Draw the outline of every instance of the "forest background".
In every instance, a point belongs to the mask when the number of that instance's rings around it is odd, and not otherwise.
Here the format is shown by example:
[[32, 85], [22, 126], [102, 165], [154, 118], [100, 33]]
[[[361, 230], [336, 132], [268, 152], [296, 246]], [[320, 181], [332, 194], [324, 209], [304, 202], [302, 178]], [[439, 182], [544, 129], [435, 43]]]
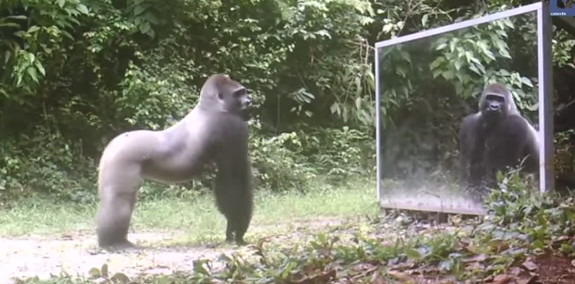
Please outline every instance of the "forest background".
[[[319, 179], [329, 183], [341, 183], [355, 176], [373, 175], [375, 162], [374, 135], [374, 46], [376, 42], [528, 4], [533, 1], [385, 0], [241, 0], [235, 1], [125, 0], [5, 0], [0, 2], [0, 177], [0, 203], [5, 204], [20, 197], [40, 194], [81, 203], [94, 203], [98, 159], [105, 144], [118, 133], [135, 129], [163, 129], [183, 117], [197, 102], [200, 87], [211, 73], [225, 73], [248, 87], [255, 102], [255, 117], [251, 121], [251, 153], [258, 190], [281, 191], [307, 191], [310, 181]], [[425, 57], [434, 63], [428, 64], [404, 52], [391, 53], [389, 58], [397, 68], [383, 71], [391, 84], [382, 95], [382, 124], [387, 134], [382, 142], [389, 175], [409, 174], [407, 169], [417, 166], [456, 168], [457, 150], [457, 128], [462, 117], [474, 109], [478, 92], [486, 77], [506, 83], [516, 92], [519, 106], [523, 113], [532, 118], [536, 115], [536, 98], [533, 94], [537, 62], [532, 53], [536, 28], [532, 21], [518, 20], [488, 27], [472, 41], [486, 44], [471, 44], [467, 41], [452, 41], [450, 49], [433, 46]], [[556, 164], [559, 172], [573, 172], [574, 160], [569, 139], [573, 124], [556, 126]], [[570, 50], [575, 42], [565, 30], [555, 29], [553, 37], [553, 63], [557, 70], [573, 68]], [[140, 199], [167, 195], [178, 196], [192, 189], [210, 189], [211, 175], [184, 185], [143, 187]], [[556, 83], [556, 114], [571, 98], [561, 83]], [[428, 145], [430, 135], [442, 143]], [[515, 59], [502, 68], [500, 63], [510, 58]]]

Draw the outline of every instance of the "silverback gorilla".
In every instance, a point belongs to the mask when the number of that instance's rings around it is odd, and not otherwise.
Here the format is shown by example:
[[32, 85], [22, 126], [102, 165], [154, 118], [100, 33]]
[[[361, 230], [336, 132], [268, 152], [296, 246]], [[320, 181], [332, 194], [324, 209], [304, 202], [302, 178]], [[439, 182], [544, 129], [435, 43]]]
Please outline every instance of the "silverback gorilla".
[[186, 117], [169, 128], [160, 131], [140, 130], [123, 133], [114, 138], [105, 148], [99, 163], [98, 191], [100, 200], [96, 218], [98, 243], [102, 248], [125, 248], [134, 246], [127, 238], [128, 230], [138, 191], [144, 179], [164, 183], [176, 183], [188, 181], [203, 173], [204, 167], [207, 163], [214, 161], [217, 168], [215, 187], [215, 196], [217, 207], [227, 220], [226, 242], [235, 242], [239, 245], [245, 245], [244, 237], [252, 217], [253, 199], [250, 162], [248, 156], [248, 127], [247, 123], [250, 101], [246, 88], [224, 75], [216, 74], [209, 77], [202, 87], [199, 102]]
[[459, 134], [461, 161], [461, 176], [468, 189], [475, 189], [496, 188], [496, 171], [503, 171], [508, 167], [516, 167], [522, 165], [525, 172], [530, 173], [537, 173], [539, 169], [539, 142], [538, 133], [526, 119], [520, 115], [511, 93], [504, 84], [495, 83], [487, 86], [481, 95], [479, 102], [479, 111], [465, 117], [461, 125]]

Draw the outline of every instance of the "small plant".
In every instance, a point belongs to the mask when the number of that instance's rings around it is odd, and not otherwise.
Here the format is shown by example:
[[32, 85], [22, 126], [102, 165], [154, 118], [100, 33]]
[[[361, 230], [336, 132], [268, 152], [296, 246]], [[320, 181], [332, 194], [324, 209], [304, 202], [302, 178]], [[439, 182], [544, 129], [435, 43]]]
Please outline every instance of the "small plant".
[[[253, 135], [250, 140], [250, 146], [254, 175], [258, 182], [257, 187], [263, 189], [268, 189], [275, 192], [283, 192], [293, 190], [303, 192], [307, 191], [309, 185], [308, 181], [316, 177], [316, 171], [306, 162], [304, 157], [300, 154], [302, 149], [301, 139], [295, 132], [284, 133], [271, 137]], [[251, 124], [256, 130], [261, 128], [260, 123], [255, 121]]]

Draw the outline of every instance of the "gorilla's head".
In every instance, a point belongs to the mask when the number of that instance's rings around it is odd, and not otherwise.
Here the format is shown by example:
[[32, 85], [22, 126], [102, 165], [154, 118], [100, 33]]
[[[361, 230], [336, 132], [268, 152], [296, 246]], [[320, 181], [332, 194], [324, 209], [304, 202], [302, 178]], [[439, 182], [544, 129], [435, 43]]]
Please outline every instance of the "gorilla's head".
[[244, 86], [224, 75], [220, 74], [216, 74], [209, 77], [202, 88], [200, 98], [200, 105], [210, 111], [215, 110], [237, 115], [241, 117], [245, 120], [249, 120], [249, 109], [251, 102], [247, 91]]
[[230, 80], [229, 84], [225, 85], [224, 89], [220, 89], [220, 91], [218, 94], [218, 98], [224, 110], [227, 112], [236, 114], [247, 120], [249, 116], [249, 109], [251, 102], [247, 90], [240, 84]]
[[507, 104], [504, 96], [498, 94], [488, 93], [483, 98], [481, 105], [481, 109], [482, 115], [488, 118], [493, 118], [502, 117], [506, 115], [507, 109]]
[[513, 98], [509, 90], [502, 84], [496, 83], [487, 86], [484, 90], [481, 96], [479, 103], [479, 108], [483, 117], [489, 121], [497, 121], [506, 116], [511, 112], [516, 111], [516, 107], [514, 103]]

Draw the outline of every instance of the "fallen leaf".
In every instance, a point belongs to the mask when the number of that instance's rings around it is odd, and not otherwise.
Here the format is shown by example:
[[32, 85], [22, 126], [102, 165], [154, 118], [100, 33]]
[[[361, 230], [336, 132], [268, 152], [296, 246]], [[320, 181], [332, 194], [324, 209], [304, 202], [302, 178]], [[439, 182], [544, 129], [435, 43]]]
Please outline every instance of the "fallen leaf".
[[506, 284], [511, 282], [512, 279], [513, 281], [513, 277], [503, 274], [501, 274], [494, 277], [493, 284]]
[[556, 242], [561, 242], [570, 240], [571, 238], [567, 236], [561, 236], [554, 238], [553, 241]]
[[353, 266], [353, 270], [358, 271], [358, 272], [373, 269], [375, 266], [373, 264], [365, 262], [361, 262], [363, 263], [355, 264], [357, 265]]
[[495, 239], [493, 241], [492, 239], [489, 243], [490, 248], [492, 249], [494, 253], [499, 253], [509, 248], [509, 244], [503, 241], [504, 240]]
[[332, 280], [336, 278], [336, 271], [334, 270], [330, 270], [323, 273], [319, 273], [313, 276], [304, 276], [303, 278], [296, 281], [292, 281], [291, 283], [306, 284], [323, 283], [327, 283]]
[[357, 279], [362, 278], [371, 273], [379, 269], [379, 267], [377, 266], [372, 265], [368, 266], [362, 267], [362, 269], [358, 269], [356, 265], [356, 267], [354, 267], [354, 270], [359, 272], [361, 272], [352, 278]]
[[533, 281], [537, 279], [537, 276], [526, 276], [516, 280], [515, 282], [518, 284], [532, 284], [535, 282]]
[[524, 271], [526, 270], [519, 267], [515, 266], [512, 267], [511, 267], [505, 272], [509, 275], [513, 276], [517, 276], [521, 274], [522, 273], [529, 273]]
[[383, 277], [381, 276], [379, 271], [375, 271], [372, 275], [370, 283], [373, 284], [385, 284], [385, 281]]
[[484, 254], [479, 254], [477, 255], [463, 259], [464, 264], [465, 263], [474, 262], [482, 262], [486, 260], [487, 258], [488, 257]]
[[390, 271], [387, 272], [388, 274], [398, 280], [408, 282], [406, 281], [410, 281], [413, 279], [407, 274], [402, 272], [390, 270]]
[[538, 265], [531, 261], [526, 261], [522, 263], [522, 266], [529, 271], [534, 271], [538, 269]]

